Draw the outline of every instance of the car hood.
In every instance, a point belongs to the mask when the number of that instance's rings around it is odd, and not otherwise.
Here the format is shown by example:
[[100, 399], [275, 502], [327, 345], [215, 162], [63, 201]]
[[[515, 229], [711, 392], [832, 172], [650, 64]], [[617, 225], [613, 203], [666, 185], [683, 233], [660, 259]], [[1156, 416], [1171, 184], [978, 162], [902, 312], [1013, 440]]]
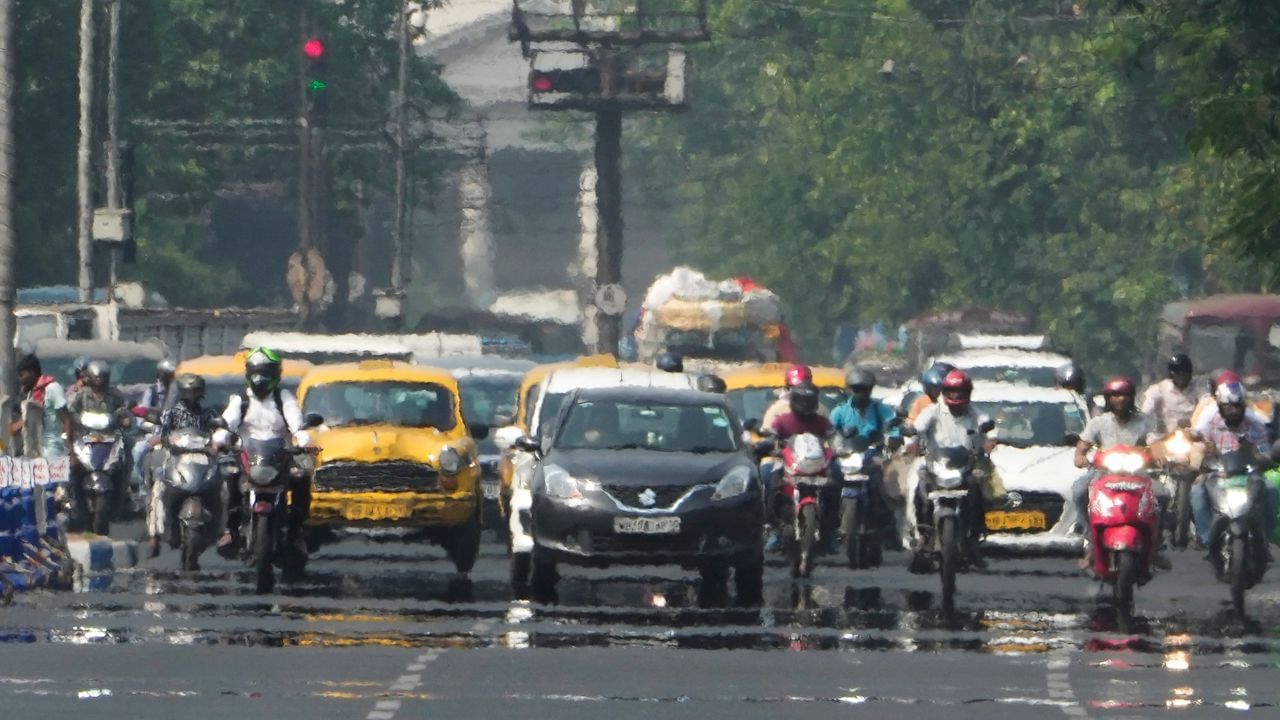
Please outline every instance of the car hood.
[[1036, 446], [1021, 448], [1000, 444], [991, 452], [991, 459], [1006, 489], [1035, 492], [1052, 492], [1065, 495], [1069, 493], [1072, 483], [1083, 471], [1073, 465], [1074, 448], [1058, 446]]
[[437, 452], [447, 443], [462, 449], [460, 440], [433, 428], [408, 428], [379, 424], [365, 426], [334, 428], [321, 431], [313, 435], [314, 441], [321, 449], [320, 462], [342, 461], [375, 462], [394, 460], [435, 463]]
[[552, 452], [545, 460], [546, 464], [559, 465], [576, 478], [592, 479], [604, 483], [621, 483], [643, 485], [686, 485], [717, 482], [731, 469], [738, 465], [750, 466], [749, 458], [739, 453], [706, 453], [702, 454], [632, 450], [573, 450]]

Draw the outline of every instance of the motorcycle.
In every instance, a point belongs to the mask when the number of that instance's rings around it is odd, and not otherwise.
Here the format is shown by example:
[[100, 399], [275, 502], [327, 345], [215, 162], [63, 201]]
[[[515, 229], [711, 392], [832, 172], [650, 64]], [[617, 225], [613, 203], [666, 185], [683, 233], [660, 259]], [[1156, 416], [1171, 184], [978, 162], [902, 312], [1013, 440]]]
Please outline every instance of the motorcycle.
[[942, 587], [942, 606], [945, 612], [953, 611], [957, 577], [965, 556], [964, 547], [970, 533], [968, 505], [975, 500], [971, 495], [978, 490], [973, 478], [976, 461], [974, 454], [966, 447], [955, 446], [938, 448], [925, 465], [923, 481], [923, 506], [917, 513], [917, 537], [914, 544], [912, 565], [919, 567], [929, 560], [937, 564]]
[[1218, 579], [1230, 585], [1232, 605], [1242, 619], [1245, 615], [1245, 592], [1260, 582], [1268, 567], [1267, 540], [1259, 513], [1265, 507], [1263, 478], [1258, 477], [1246, 453], [1234, 450], [1220, 457], [1220, 468], [1205, 476], [1206, 491], [1214, 514], [1210, 535], [1209, 557]]
[[1170, 541], [1175, 548], [1184, 549], [1188, 546], [1191, 536], [1191, 509], [1190, 496], [1191, 488], [1199, 474], [1204, 452], [1203, 444], [1194, 442], [1189, 432], [1184, 428], [1180, 428], [1153, 445], [1151, 450], [1159, 465], [1158, 479], [1166, 488], [1171, 501], [1166, 525], [1170, 532]]
[[[248, 512], [243, 513], [241, 536], [244, 540], [243, 560], [254, 569], [256, 592], [262, 594], [272, 592], [275, 582], [275, 568], [279, 566], [286, 582], [297, 581], [305, 572], [306, 557], [295, 551], [288, 541], [290, 485], [308, 479], [315, 463], [307, 448], [287, 446], [283, 437], [264, 441], [248, 438], [241, 438], [241, 466], [230, 465], [227, 471], [232, 479], [239, 475]], [[308, 416], [307, 427], [319, 426], [323, 421], [316, 416]]]
[[183, 428], [169, 433], [163, 442], [165, 453], [158, 479], [163, 485], [161, 500], [165, 508], [176, 510], [181, 554], [181, 568], [186, 571], [198, 570], [198, 558], [212, 542], [214, 523], [218, 519], [225, 465], [234, 463], [233, 459], [225, 458], [215, 464], [210, 433], [191, 428]]
[[1152, 462], [1151, 455], [1142, 449], [1126, 446], [1115, 446], [1095, 454], [1093, 465], [1100, 473], [1089, 486], [1089, 541], [1094, 548], [1093, 571], [1098, 578], [1112, 586], [1118, 628], [1122, 632], [1130, 632], [1133, 624], [1135, 588], [1151, 579], [1152, 563], [1159, 531], [1160, 511], [1149, 472]]
[[814, 557], [818, 549], [820, 519], [823, 511], [821, 494], [832, 481], [829, 470], [834, 452], [814, 434], [800, 434], [789, 439], [782, 449], [782, 481], [776, 496], [779, 500], [776, 516], [785, 554], [789, 561], [792, 577], [807, 577], [811, 574]]
[[73, 443], [74, 459], [80, 468], [77, 506], [81, 517], [89, 517], [89, 529], [99, 535], [108, 535], [116, 504], [125, 492], [126, 479], [124, 475], [125, 465], [124, 438], [119, 420], [113, 414], [97, 412], [80, 413], [78, 420], [83, 430]]
[[883, 474], [882, 444], [860, 435], [849, 438], [838, 435], [836, 451], [842, 474], [839, 513], [843, 553], [851, 569], [878, 567], [882, 562], [881, 533], [882, 523], [878, 513], [879, 501], [872, 489], [872, 479]]

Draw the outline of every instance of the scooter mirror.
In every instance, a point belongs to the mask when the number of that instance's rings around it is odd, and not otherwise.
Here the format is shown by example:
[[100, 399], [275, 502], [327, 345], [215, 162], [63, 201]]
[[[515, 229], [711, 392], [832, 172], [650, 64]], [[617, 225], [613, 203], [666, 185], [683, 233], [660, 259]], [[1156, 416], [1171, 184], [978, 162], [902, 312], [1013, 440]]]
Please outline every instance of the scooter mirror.
[[1064, 445], [1068, 447], [1075, 447], [1078, 443], [1080, 439], [1079, 435], [1075, 433], [1067, 433], [1064, 437]]

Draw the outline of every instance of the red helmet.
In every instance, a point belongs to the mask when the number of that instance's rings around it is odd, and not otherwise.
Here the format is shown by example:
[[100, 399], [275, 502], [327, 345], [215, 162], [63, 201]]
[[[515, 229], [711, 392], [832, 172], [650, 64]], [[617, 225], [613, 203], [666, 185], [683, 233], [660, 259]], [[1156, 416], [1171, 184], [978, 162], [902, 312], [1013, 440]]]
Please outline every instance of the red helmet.
[[1102, 396], [1107, 397], [1115, 395], [1122, 395], [1135, 396], [1136, 392], [1135, 385], [1129, 378], [1121, 376], [1116, 376], [1107, 381], [1102, 390]]
[[788, 368], [785, 374], [785, 385], [789, 388], [795, 387], [808, 382], [812, 382], [813, 376], [812, 370], [809, 366], [797, 364]]
[[957, 369], [947, 373], [942, 382], [941, 388], [945, 403], [951, 407], [961, 407], [968, 404], [972, 390], [973, 385], [967, 374]]
[[1237, 373], [1231, 370], [1224, 370], [1215, 378], [1214, 383], [1215, 387], [1220, 385], [1236, 383], [1237, 384], [1241, 383], [1241, 378]]

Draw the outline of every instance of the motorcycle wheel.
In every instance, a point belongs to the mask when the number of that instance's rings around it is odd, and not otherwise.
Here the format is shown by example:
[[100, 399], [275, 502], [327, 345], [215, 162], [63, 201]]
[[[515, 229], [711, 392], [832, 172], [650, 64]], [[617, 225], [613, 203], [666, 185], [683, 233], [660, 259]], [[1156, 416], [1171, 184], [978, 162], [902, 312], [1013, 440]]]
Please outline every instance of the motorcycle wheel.
[[939, 539], [940, 551], [939, 570], [942, 587], [942, 606], [944, 611], [948, 613], [954, 611], [954, 599], [956, 587], [956, 577], [960, 560], [960, 551], [955, 518], [951, 517], [945, 517], [940, 521], [939, 530]]
[[1235, 537], [1231, 542], [1231, 553], [1229, 571], [1232, 604], [1239, 618], [1245, 618], [1245, 591], [1248, 584], [1246, 555], [1248, 551], [1245, 537]]
[[1178, 479], [1176, 495], [1173, 504], [1174, 526], [1171, 541], [1175, 548], [1184, 549], [1189, 545], [1191, 512], [1190, 503], [1190, 484]]
[[860, 569], [867, 566], [862, 539], [863, 529], [859, 512], [861, 508], [857, 498], [843, 498], [841, 505], [841, 513], [844, 553], [850, 569]]
[[98, 494], [93, 496], [91, 503], [91, 528], [93, 533], [103, 536], [108, 536], [110, 529], [111, 499], [109, 495], [103, 494]]
[[181, 530], [180, 550], [181, 564], [181, 569], [185, 572], [192, 572], [198, 569], [197, 556], [193, 535], [190, 528], [184, 523]]
[[700, 568], [700, 581], [697, 593], [697, 603], [700, 608], [716, 608], [726, 606], [728, 599], [728, 591], [727, 587], [730, 567], [720, 563], [707, 563]]
[[1137, 577], [1137, 552], [1122, 552], [1117, 554], [1117, 570], [1113, 589], [1118, 631], [1122, 633], [1129, 633], [1133, 631], [1134, 619], [1134, 596]]
[[800, 527], [800, 547], [798, 568], [800, 577], [809, 577], [812, 571], [814, 555], [817, 551], [818, 529], [818, 509], [815, 503], [802, 506], [799, 519]]
[[795, 506], [788, 502], [781, 507], [778, 512], [778, 531], [782, 546], [782, 552], [788, 564], [792, 577], [800, 577], [801, 559], [800, 544], [797, 537], [798, 520]]
[[558, 602], [557, 586], [559, 578], [556, 562], [538, 558], [535, 553], [532, 559], [532, 564], [530, 581], [532, 600], [539, 603], [548, 604], [554, 604]]
[[274, 540], [271, 515], [255, 515], [253, 522], [253, 543], [252, 550], [257, 594], [268, 594], [274, 589], [275, 577], [273, 561]]
[[467, 574], [472, 570], [478, 555], [481, 538], [482, 524], [481, 507], [477, 504], [475, 512], [464, 524], [453, 528], [443, 544], [448, 556], [453, 563], [457, 572], [461, 574]]
[[763, 556], [758, 559], [734, 568], [734, 580], [736, 597], [735, 602], [738, 607], [757, 607], [763, 603], [763, 583], [764, 565]]
[[524, 552], [513, 552], [510, 561], [510, 582], [513, 599], [518, 600], [528, 599], [530, 594], [530, 575], [532, 562], [530, 553]]

